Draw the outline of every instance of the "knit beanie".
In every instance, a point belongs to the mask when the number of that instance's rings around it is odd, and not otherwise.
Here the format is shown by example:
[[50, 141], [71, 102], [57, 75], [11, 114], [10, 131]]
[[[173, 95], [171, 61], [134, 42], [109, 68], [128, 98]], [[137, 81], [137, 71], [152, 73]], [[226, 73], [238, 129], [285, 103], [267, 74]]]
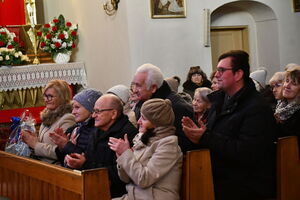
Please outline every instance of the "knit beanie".
[[146, 119], [147, 119], [157, 127], [162, 126], [169, 126], [173, 125], [175, 117], [172, 107], [172, 103], [169, 99], [165, 99], [165, 100], [157, 98], [152, 99], [148, 100], [142, 104], [141, 112]]
[[167, 78], [165, 80], [168, 84], [170, 86], [171, 90], [177, 93], [178, 91], [179, 83], [175, 78], [171, 77]]
[[123, 103], [124, 104], [125, 104], [129, 101], [130, 93], [129, 88], [124, 85], [117, 85], [115, 86], [114, 86], [108, 90], [107, 90], [106, 94], [107, 93], [113, 94], [119, 97]]
[[251, 73], [250, 72], [250, 77], [256, 81], [263, 87], [265, 87], [266, 83], [265, 83], [266, 81], [267, 71], [263, 69], [260, 69], [255, 71]]
[[93, 112], [94, 105], [98, 98], [102, 96], [102, 94], [101, 92], [94, 89], [85, 89], [75, 95], [73, 98], [73, 100], [77, 101], [79, 103], [86, 109], [90, 112]]

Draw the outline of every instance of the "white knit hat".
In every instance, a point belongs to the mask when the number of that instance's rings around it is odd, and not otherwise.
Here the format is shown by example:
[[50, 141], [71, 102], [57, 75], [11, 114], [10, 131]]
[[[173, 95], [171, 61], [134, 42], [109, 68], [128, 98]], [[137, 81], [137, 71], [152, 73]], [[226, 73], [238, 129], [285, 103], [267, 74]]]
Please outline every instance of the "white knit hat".
[[113, 94], [119, 97], [124, 104], [126, 104], [129, 100], [130, 95], [130, 91], [129, 88], [124, 85], [117, 85], [115, 86], [114, 86], [108, 90], [107, 90], [106, 94], [107, 93]]
[[266, 83], [265, 84], [266, 80], [267, 72], [265, 69], [260, 69], [255, 71], [251, 73], [250, 72], [250, 77], [256, 81], [263, 87], [265, 87]]

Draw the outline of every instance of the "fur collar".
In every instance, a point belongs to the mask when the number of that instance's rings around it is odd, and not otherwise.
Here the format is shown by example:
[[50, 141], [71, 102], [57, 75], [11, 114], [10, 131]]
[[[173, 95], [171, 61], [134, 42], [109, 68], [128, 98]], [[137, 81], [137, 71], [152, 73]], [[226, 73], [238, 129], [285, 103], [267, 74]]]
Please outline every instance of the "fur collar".
[[41, 112], [40, 117], [42, 121], [43, 125], [48, 127], [52, 125], [55, 122], [61, 117], [67, 113], [71, 113], [72, 109], [72, 108], [71, 104], [65, 104], [58, 107], [58, 108], [54, 110], [50, 110], [46, 108]]

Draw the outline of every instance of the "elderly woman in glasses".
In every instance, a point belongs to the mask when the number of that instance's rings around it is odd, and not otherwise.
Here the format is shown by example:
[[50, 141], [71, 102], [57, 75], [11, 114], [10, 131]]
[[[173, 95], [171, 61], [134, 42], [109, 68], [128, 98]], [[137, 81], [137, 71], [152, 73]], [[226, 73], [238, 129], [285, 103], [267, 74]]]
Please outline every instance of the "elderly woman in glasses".
[[44, 89], [43, 95], [45, 103], [46, 108], [41, 112], [41, 117], [42, 123], [39, 130], [39, 134], [29, 132], [25, 131], [22, 131], [22, 138], [24, 142], [34, 150], [34, 157], [43, 161], [50, 163], [54, 163], [57, 161], [57, 157], [55, 151], [56, 146], [51, 139], [49, 135], [52, 131], [53, 133], [55, 129], [60, 128], [64, 131], [75, 124], [75, 120], [73, 115], [71, 113], [72, 107], [70, 103], [71, 97], [71, 91], [69, 87], [68, 83], [62, 80], [51, 80]]
[[283, 84], [285, 76], [285, 73], [287, 72], [276, 72], [269, 81], [270, 86], [272, 89], [273, 94], [276, 100], [281, 100], [283, 97], [282, 92], [283, 88]]
[[94, 126], [95, 122], [94, 118], [92, 116], [94, 105], [98, 98], [102, 97], [102, 93], [94, 89], [88, 89], [82, 90], [73, 97], [72, 108], [73, 106], [72, 113], [74, 115], [76, 124], [68, 129], [65, 133], [61, 128], [55, 130], [55, 132], [50, 133], [51, 140], [58, 146], [55, 150], [58, 158], [61, 164], [64, 164], [64, 159], [67, 154], [76, 153], [80, 154], [86, 151], [87, 146], [93, 133], [97, 131], [97, 128]]
[[280, 135], [278, 136], [288, 136], [295, 135], [299, 136], [300, 134], [299, 129], [300, 131], [300, 74], [300, 65], [299, 67], [287, 72], [284, 80], [282, 94], [282, 99], [278, 101], [275, 112], [275, 117], [277, 121], [280, 128]]

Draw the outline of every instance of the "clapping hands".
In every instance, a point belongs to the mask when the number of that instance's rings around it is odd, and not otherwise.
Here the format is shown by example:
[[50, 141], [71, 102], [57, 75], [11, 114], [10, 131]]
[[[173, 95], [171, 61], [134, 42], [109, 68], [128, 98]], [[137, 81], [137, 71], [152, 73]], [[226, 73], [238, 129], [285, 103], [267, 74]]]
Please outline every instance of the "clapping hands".
[[111, 137], [110, 136], [108, 144], [110, 148], [111, 149], [116, 152], [117, 157], [119, 156], [128, 149], [130, 149], [130, 144], [128, 140], [127, 134], [125, 134], [124, 137], [124, 139], [118, 138], [120, 139]]
[[182, 124], [183, 130], [185, 134], [188, 138], [191, 141], [196, 144], [198, 144], [200, 139], [206, 130], [206, 126], [200, 119], [198, 122], [200, 126], [200, 127], [197, 126], [194, 121], [189, 118], [190, 117], [183, 117], [182, 120]]

